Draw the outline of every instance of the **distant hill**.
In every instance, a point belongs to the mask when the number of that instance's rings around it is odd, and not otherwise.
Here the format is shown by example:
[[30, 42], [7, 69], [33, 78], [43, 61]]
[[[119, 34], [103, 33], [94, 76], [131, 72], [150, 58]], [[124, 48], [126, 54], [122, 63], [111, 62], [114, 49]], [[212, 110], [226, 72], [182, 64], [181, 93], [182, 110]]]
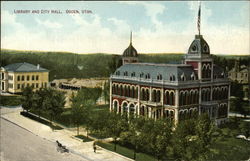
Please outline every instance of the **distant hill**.
[[[121, 66], [121, 55], [113, 54], [98, 53], [92, 54], [80, 54], [67, 52], [29, 51], [9, 50], [5, 49], [1, 49], [1, 66], [3, 66], [14, 63], [22, 62], [26, 62], [34, 64], [40, 64], [41, 66], [50, 70], [50, 81], [54, 79], [71, 78], [82, 78], [105, 77], [109, 77], [111, 73], [113, 73], [117, 67]], [[179, 63], [182, 61], [184, 54], [168, 53], [152, 53], [150, 54], [139, 54], [139, 62], [165, 63]], [[217, 61], [227, 61], [223, 64], [227, 64], [228, 59], [231, 60], [231, 65], [235, 57], [221, 56], [216, 56]], [[249, 57], [240, 56], [239, 58], [245, 60], [246, 58], [249, 59]]]

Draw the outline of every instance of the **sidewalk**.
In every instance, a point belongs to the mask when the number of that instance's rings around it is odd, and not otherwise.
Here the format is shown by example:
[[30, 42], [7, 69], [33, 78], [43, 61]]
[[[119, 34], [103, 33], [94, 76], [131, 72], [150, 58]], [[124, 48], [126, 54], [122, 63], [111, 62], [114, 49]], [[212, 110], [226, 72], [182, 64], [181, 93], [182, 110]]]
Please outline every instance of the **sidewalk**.
[[[95, 161], [132, 161], [132, 159], [123, 156], [113, 152], [107, 150], [100, 147], [97, 148], [97, 153], [93, 153], [93, 141], [89, 142], [83, 142], [80, 140], [74, 137], [75, 133], [75, 132], [64, 129], [62, 130], [56, 130], [52, 131], [50, 127], [47, 126], [35, 121], [25, 117], [21, 115], [20, 114], [21, 109], [19, 108], [14, 110], [13, 112], [13, 108], [10, 113], [8, 110], [9, 109], [1, 107], [1, 117], [27, 130], [34, 134], [52, 142], [54, 142], [56, 147], [56, 140], [57, 140], [68, 148], [71, 153], [77, 154], [88, 160]], [[6, 112], [2, 112], [3, 109]]]

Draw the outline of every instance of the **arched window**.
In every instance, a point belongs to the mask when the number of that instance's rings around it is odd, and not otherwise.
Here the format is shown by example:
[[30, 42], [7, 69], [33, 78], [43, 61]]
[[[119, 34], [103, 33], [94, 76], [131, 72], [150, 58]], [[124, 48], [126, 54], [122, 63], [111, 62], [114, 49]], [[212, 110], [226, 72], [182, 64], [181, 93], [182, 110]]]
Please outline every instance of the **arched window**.
[[145, 97], [145, 91], [143, 87], [141, 90], [141, 95], [140, 93], [141, 97], [141, 100], [144, 100], [142, 101], [146, 100]]
[[185, 81], [186, 79], [184, 73], [181, 75], [181, 81]]
[[146, 89], [146, 101], [149, 101], [149, 89]]
[[174, 105], [174, 93], [172, 92], [170, 92], [169, 100], [169, 104], [172, 105]]
[[138, 96], [138, 87], [135, 87], [134, 90], [134, 98], [137, 98]]
[[179, 99], [179, 104], [182, 105], [183, 105], [183, 98], [184, 100], [183, 92], [180, 92]]
[[169, 97], [169, 92], [168, 90], [165, 94], [165, 101], [167, 102], [164, 102], [168, 105], [169, 105], [169, 101], [170, 97], [169, 99], [170, 95]]
[[191, 75], [191, 80], [195, 80], [196, 79], [195, 76], [194, 71]]
[[120, 89], [121, 93], [119, 94], [122, 96], [124, 96], [124, 89], [122, 85], [121, 84]]
[[207, 89], [206, 96], [206, 101], [210, 101], [210, 89]]
[[161, 98], [161, 94], [160, 90], [157, 91], [156, 102], [160, 102]]
[[152, 100], [153, 102], [157, 102], [157, 97], [156, 90], [153, 90], [152, 93]]
[[129, 97], [131, 97], [131, 88], [132, 87], [128, 86], [128, 90], [127, 95]]
[[141, 106], [140, 109], [140, 115], [145, 116], [145, 106]]
[[190, 100], [189, 96], [189, 92], [188, 91], [184, 92], [186, 93], [186, 103], [184, 104], [188, 105]]

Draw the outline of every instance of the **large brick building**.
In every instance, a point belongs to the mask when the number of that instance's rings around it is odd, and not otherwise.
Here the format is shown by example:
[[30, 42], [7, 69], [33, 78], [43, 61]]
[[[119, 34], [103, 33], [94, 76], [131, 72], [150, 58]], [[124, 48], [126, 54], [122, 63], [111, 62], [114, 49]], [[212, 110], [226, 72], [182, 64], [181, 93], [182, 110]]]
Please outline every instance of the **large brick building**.
[[114, 74], [110, 76], [110, 110], [119, 113], [125, 113], [139, 115], [156, 119], [162, 117], [168, 117], [172, 119], [176, 122], [193, 117], [193, 114], [208, 113], [211, 119], [215, 120], [215, 124], [220, 124], [226, 121], [228, 117], [230, 89], [230, 83], [223, 69], [214, 64], [213, 60], [210, 54], [210, 49], [208, 44], [204, 39], [202, 35], [195, 35], [195, 38], [189, 47], [188, 52], [184, 57], [184, 64], [167, 64], [145, 63], [138, 63], [138, 54], [131, 41], [129, 47], [123, 52], [123, 65], [116, 70]]

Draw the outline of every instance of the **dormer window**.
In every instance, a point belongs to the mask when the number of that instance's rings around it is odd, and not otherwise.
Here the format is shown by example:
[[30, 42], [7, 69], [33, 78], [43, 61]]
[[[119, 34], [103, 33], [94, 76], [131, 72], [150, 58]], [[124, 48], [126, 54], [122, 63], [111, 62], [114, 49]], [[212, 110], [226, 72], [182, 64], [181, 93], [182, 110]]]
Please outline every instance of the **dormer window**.
[[117, 75], [119, 76], [120, 75], [120, 71], [117, 71], [116, 74]]
[[157, 75], [157, 80], [162, 80], [162, 75], [160, 74]]
[[222, 71], [221, 75], [224, 79], [225, 76], [225, 73], [223, 72]]
[[191, 80], [195, 80], [196, 79], [195, 76], [194, 71], [191, 75]]
[[186, 79], [184, 73], [181, 75], [181, 81], [185, 81]]
[[135, 77], [135, 72], [132, 72], [131, 75], [131, 77]]
[[126, 70], [124, 73], [124, 76], [128, 76], [128, 72]]
[[150, 79], [150, 74], [148, 72], [145, 77], [146, 79]]
[[173, 75], [170, 76], [170, 81], [175, 81], [175, 76]]
[[140, 78], [143, 78], [144, 74], [145, 73], [140, 73]]

